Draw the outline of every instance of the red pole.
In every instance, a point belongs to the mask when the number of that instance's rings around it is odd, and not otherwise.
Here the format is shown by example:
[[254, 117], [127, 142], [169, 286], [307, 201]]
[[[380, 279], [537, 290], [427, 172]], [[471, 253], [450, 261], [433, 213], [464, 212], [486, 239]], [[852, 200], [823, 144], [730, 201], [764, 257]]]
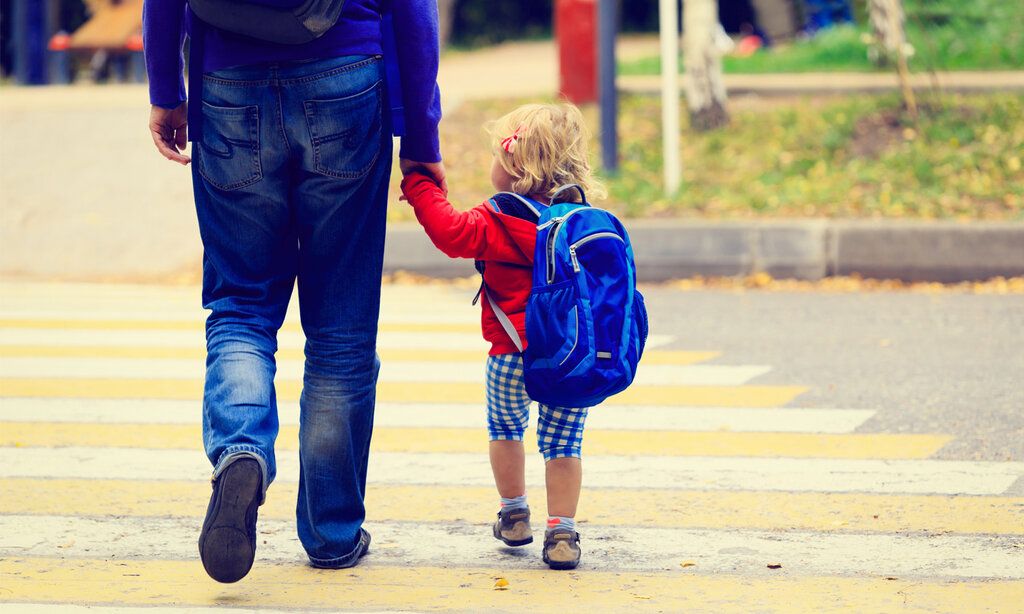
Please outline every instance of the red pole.
[[574, 103], [579, 104], [597, 101], [597, 59], [596, 54], [597, 2], [593, 0], [555, 0], [555, 28], [560, 70], [560, 94]]

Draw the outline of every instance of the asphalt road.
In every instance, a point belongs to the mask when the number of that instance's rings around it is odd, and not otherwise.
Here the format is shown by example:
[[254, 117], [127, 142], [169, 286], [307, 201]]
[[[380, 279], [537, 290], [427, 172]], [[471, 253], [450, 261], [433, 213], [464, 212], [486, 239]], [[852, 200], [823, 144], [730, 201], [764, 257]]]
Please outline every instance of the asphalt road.
[[[772, 364], [773, 370], [749, 382], [753, 384], [802, 384], [810, 388], [790, 406], [878, 410], [875, 416], [860, 427], [857, 432], [920, 433], [947, 433], [955, 437], [935, 458], [966, 460], [1024, 460], [1024, 295], [999, 295], [884, 293], [794, 293], [751, 291], [676, 291], [654, 286], [645, 291], [656, 332], [673, 334], [675, 346], [693, 349], [714, 348], [723, 354], [708, 364]], [[1016, 483], [1015, 493], [1024, 493], [1024, 482]]]
[[[303, 338], [294, 308], [279, 335], [277, 391], [281, 429], [276, 446], [279, 472], [260, 511], [258, 561], [250, 577], [229, 587], [209, 581], [195, 557], [195, 540], [209, 496], [210, 465], [200, 452], [204, 343], [198, 287], [0, 282], [0, 606], [62, 613], [74, 604], [120, 608], [221, 606], [289, 610], [563, 612], [892, 611], [906, 609], [934, 612], [1003, 611], [1024, 594], [1022, 395], [1015, 383], [1024, 373], [1021, 352], [1024, 295], [789, 292], [646, 289], [653, 324], [648, 353], [632, 387], [591, 411], [584, 440], [584, 489], [579, 511], [585, 563], [575, 573], [553, 573], [540, 560], [540, 541], [516, 551], [499, 546], [489, 534], [496, 503], [484, 439], [482, 343], [472, 285], [385, 285], [378, 348], [382, 361], [367, 489], [367, 526], [374, 536], [372, 553], [356, 568], [337, 575], [310, 569], [294, 532]], [[529, 433], [526, 477], [537, 520], [543, 517], [543, 465]]]

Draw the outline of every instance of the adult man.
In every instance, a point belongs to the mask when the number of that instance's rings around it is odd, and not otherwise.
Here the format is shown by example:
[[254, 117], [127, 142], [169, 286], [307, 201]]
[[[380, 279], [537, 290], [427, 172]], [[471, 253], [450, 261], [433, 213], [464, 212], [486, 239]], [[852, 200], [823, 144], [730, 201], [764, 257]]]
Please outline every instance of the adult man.
[[[184, 0], [145, 0], [143, 27], [152, 107], [150, 127], [156, 148], [168, 159], [186, 165], [186, 130], [191, 129], [194, 195], [204, 250], [203, 305], [211, 311], [206, 325], [208, 358], [203, 407], [204, 446], [214, 468], [213, 492], [199, 541], [200, 556], [209, 575], [220, 582], [235, 582], [247, 574], [254, 560], [256, 511], [277, 471], [273, 446], [278, 427], [274, 382], [277, 336], [297, 278], [306, 360], [300, 407], [300, 468], [297, 513], [298, 534], [313, 566], [342, 569], [356, 564], [369, 546], [363, 502], [379, 360], [375, 354], [388, 182], [392, 157], [390, 104], [382, 54], [381, 11], [392, 10], [397, 59], [407, 128], [399, 151], [403, 167], [425, 167], [439, 182], [445, 181], [436, 132], [441, 110], [436, 82], [438, 51], [436, 2], [427, 0], [347, 0], [332, 27], [304, 44], [269, 42], [201, 21]], [[186, 107], [181, 47], [185, 31], [190, 36], [190, 107]], [[295, 0], [251, 0], [261, 10], [289, 11], [302, 3]]]

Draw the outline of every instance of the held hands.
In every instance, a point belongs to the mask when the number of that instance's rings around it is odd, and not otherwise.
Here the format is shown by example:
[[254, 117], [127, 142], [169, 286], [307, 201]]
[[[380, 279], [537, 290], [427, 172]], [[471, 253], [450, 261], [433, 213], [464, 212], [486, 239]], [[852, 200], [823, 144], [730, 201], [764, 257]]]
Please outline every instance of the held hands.
[[[438, 162], [432, 163], [415, 161], [403, 158], [399, 160], [399, 167], [404, 177], [414, 172], [419, 172], [429, 177], [439, 186], [446, 197], [448, 193], [448, 187], [446, 179], [446, 171], [443, 162]], [[398, 200], [408, 200], [404, 195]]]
[[191, 158], [183, 153], [187, 145], [187, 103], [183, 103], [174, 109], [167, 109], [152, 105], [149, 127], [154, 143], [159, 152], [167, 159], [183, 165], [190, 164]]

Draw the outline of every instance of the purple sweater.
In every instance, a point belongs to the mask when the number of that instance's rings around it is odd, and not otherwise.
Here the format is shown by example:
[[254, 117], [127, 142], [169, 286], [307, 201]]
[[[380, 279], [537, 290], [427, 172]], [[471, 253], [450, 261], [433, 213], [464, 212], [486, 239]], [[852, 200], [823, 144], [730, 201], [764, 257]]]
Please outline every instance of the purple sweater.
[[[406, 129], [401, 144], [400, 157], [421, 162], [441, 161], [437, 127], [441, 117], [440, 96], [436, 81], [438, 62], [438, 21], [436, 0], [391, 0]], [[275, 44], [237, 35], [208, 26], [199, 29], [204, 35], [202, 57], [190, 59], [190, 72], [207, 72], [223, 68], [264, 62], [317, 59], [355, 55], [380, 55], [382, 51], [380, 12], [381, 0], [346, 0], [340, 21], [320, 38], [303, 45]], [[175, 108], [186, 100], [183, 47], [185, 35], [197, 30], [192, 21], [198, 19], [186, 9], [186, 0], [145, 0], [143, 11], [143, 37], [152, 104], [166, 108]], [[277, 2], [287, 7], [288, 2]]]

